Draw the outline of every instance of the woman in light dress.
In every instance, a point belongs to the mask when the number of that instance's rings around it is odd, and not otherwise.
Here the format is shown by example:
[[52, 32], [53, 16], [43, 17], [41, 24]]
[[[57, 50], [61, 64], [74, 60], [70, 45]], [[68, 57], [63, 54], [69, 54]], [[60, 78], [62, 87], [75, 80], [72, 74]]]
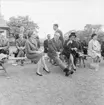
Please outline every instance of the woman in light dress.
[[44, 69], [47, 73], [51, 73], [50, 72], [45, 61], [44, 57], [44, 53], [41, 51], [39, 51], [37, 43], [37, 41], [34, 37], [33, 39], [33, 35], [34, 35], [32, 31], [31, 30], [28, 34], [28, 38], [26, 42], [26, 48], [25, 46], [26, 52], [26, 54], [27, 58], [34, 62], [36, 65], [37, 63], [37, 69], [36, 74], [40, 76], [42, 76], [41, 72], [40, 74], [40, 69], [43, 64], [43, 71]]
[[88, 48], [88, 55], [92, 58], [93, 62], [92, 62], [91, 66], [94, 66], [96, 71], [99, 69], [99, 65], [101, 58], [101, 46], [97, 39], [97, 34], [92, 34], [91, 38], [93, 38], [89, 41]]

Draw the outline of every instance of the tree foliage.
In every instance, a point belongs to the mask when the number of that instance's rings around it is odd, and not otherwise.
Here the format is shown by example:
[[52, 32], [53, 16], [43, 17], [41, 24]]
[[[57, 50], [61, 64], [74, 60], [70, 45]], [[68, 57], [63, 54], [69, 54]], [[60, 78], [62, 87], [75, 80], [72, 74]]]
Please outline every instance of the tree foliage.
[[85, 28], [84, 26], [84, 30], [85, 30], [90, 34], [95, 33], [101, 30], [102, 25], [99, 24], [95, 25], [90, 24], [86, 24]]
[[[98, 39], [101, 43], [104, 38], [104, 33], [101, 29], [102, 27], [103, 26], [99, 24], [95, 25], [90, 24], [86, 24], [84, 28], [84, 30], [75, 30], [77, 37], [78, 37], [82, 40], [84, 40], [86, 36], [86, 40], [89, 41], [91, 39], [91, 35], [94, 33], [98, 34]], [[69, 31], [64, 35], [71, 35], [69, 34], [73, 31], [69, 30], [71, 31]]]
[[24, 34], [26, 38], [27, 35], [29, 30], [36, 31], [36, 33], [38, 28], [39, 28], [37, 24], [30, 20], [28, 16], [19, 16], [17, 17], [13, 17], [9, 18], [9, 22], [8, 20], [7, 25], [9, 26], [11, 35], [15, 37], [20, 33], [20, 28], [21, 26], [24, 27]]

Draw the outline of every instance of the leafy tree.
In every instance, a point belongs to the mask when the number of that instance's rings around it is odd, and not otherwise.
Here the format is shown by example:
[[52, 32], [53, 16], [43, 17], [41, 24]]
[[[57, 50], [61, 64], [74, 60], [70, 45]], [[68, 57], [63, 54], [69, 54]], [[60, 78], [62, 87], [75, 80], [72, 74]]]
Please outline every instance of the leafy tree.
[[84, 26], [84, 32], [85, 30], [87, 34], [91, 35], [92, 33], [96, 33], [100, 31], [102, 26], [103, 25], [98, 24], [94, 25], [90, 24], [86, 24], [85, 28]]
[[[84, 30], [75, 30], [74, 29], [74, 33], [75, 31], [78, 38], [79, 36], [80, 40], [85, 40], [85, 38], [87, 42], [91, 39], [91, 35], [94, 33], [97, 33], [98, 35], [98, 39], [101, 43], [103, 39], [104, 41], [104, 32], [101, 30], [102, 26], [101, 24], [91, 25], [93, 24], [86, 24], [84, 28]], [[64, 34], [65, 37], [70, 35], [70, 34], [73, 30], [69, 30], [68, 32]]]
[[8, 27], [9, 25], [11, 35], [16, 38], [20, 32], [20, 28], [21, 26], [24, 27], [24, 37], [27, 37], [28, 31], [30, 30], [38, 32], [37, 29], [39, 28], [37, 24], [30, 20], [28, 16], [19, 16], [17, 17], [11, 17], [7, 23]]
[[85, 37], [89, 40], [90, 40], [92, 33], [97, 33], [99, 37], [98, 36], [99, 40], [101, 40], [101, 36], [102, 38], [104, 33], [100, 31], [102, 30], [101, 29], [102, 25], [99, 24], [95, 25], [90, 24], [86, 24], [86, 27], [85, 25], [84, 30], [81, 30], [77, 31], [77, 35], [82, 41]]

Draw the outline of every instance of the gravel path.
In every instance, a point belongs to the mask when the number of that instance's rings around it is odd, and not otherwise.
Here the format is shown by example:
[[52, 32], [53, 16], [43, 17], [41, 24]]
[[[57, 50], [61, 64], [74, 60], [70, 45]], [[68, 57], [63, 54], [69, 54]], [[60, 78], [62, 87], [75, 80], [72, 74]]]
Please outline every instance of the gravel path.
[[54, 67], [50, 64], [48, 64], [49, 67], [52, 73], [48, 74], [43, 71], [40, 71], [44, 74], [42, 75], [44, 76], [40, 77], [35, 74], [36, 70], [36, 65], [30, 64], [23, 66], [25, 67], [17, 66], [12, 66], [9, 64], [7, 64], [6, 67], [10, 77], [9, 79], [4, 76], [3, 75], [3, 71], [0, 72], [1, 76], [0, 77], [0, 105], [104, 105], [104, 73], [103, 64], [101, 64], [101, 69], [98, 71], [91, 70], [87, 68], [81, 68], [77, 69], [76, 74], [75, 72], [72, 76], [66, 77], [65, 77], [63, 72], [61, 71], [59, 67]]
[[[101, 66], [99, 71], [95, 71], [92, 69], [87, 68], [89, 67], [83, 68], [78, 68], [76, 72], [71, 76], [67, 77], [65, 77], [63, 72], [61, 71], [59, 67], [54, 67], [50, 64], [47, 61], [48, 65], [48, 66], [51, 72], [52, 73], [48, 74], [41, 70], [41, 71], [43, 74], [43, 76], [41, 77], [37, 76], [35, 72], [36, 72], [36, 65], [30, 64], [25, 64], [25, 66], [24, 67], [20, 66], [13, 66], [9, 64], [6, 64], [7, 71], [10, 77], [11, 78], [7, 78], [2, 74], [4, 74], [3, 71], [0, 71], [0, 105], [104, 105], [104, 65], [103, 67], [104, 62], [99, 66]], [[15, 49], [10, 48], [13, 50]]]

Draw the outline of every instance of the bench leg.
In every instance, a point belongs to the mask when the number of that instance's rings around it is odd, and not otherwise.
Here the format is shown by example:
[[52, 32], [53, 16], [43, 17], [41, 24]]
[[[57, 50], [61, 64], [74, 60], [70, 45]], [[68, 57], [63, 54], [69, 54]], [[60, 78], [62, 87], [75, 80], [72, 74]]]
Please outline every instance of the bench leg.
[[83, 57], [82, 61], [83, 60], [84, 69], [86, 67], [85, 64], [85, 59]]
[[0, 63], [1, 68], [2, 66], [2, 71], [3, 69], [8, 76], [7, 70], [6, 72], [6, 68], [5, 68], [3, 63]]
[[7, 72], [3, 64], [1, 64], [2, 67], [5, 72], [6, 74]]
[[7, 76], [8, 80], [10, 78], [9, 74], [7, 72], [5, 66], [4, 68], [4, 64], [2, 64], [2, 67], [5, 72], [5, 76]]

